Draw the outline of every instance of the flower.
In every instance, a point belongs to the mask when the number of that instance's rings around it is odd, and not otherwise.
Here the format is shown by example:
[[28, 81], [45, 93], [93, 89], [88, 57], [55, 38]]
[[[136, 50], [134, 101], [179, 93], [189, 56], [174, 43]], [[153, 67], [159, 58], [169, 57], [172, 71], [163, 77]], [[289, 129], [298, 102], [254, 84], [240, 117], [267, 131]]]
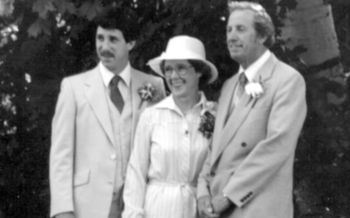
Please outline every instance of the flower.
[[264, 91], [263, 88], [262, 84], [257, 82], [250, 82], [245, 85], [245, 91], [251, 98], [256, 99], [260, 98]]
[[249, 99], [248, 103], [253, 99], [254, 101], [252, 105], [252, 107], [254, 107], [258, 99], [263, 95], [264, 91], [263, 85], [260, 77], [259, 81], [261, 82], [250, 82], [245, 85], [245, 91], [250, 97], [250, 101]]
[[139, 94], [142, 101], [152, 101], [153, 98], [155, 94], [155, 89], [152, 85], [151, 83], [148, 83], [146, 84], [142, 87], [138, 89], [138, 94]]
[[215, 121], [216, 109], [216, 103], [212, 102], [206, 102], [203, 106], [203, 108], [201, 112], [200, 119], [199, 129], [198, 130], [202, 133], [205, 138], [210, 139], [214, 130]]
[[162, 98], [162, 96], [158, 90], [150, 83], [146, 83], [146, 84], [139, 88], [137, 91], [140, 96], [141, 100], [139, 107], [141, 108], [144, 102], [155, 103], [161, 100]]

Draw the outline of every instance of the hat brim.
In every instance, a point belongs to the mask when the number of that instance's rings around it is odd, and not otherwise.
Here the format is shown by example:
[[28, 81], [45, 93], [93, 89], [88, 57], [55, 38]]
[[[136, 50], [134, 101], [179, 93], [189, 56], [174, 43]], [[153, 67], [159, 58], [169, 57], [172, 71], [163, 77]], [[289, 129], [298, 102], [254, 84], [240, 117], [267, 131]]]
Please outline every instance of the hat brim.
[[[163, 77], [164, 77], [164, 74], [162, 73], [160, 65], [162, 61], [167, 60], [189, 60], [185, 58], [173, 57], [171, 57], [165, 54], [166, 53], [161, 53], [163, 54], [159, 56], [148, 61], [147, 64], [148, 65], [152, 68], [151, 69], [159, 75]], [[208, 80], [208, 84], [213, 83], [218, 77], [218, 71], [214, 64], [206, 60], [199, 58], [189, 58], [192, 60], [198, 60], [202, 62], [207, 65], [210, 69], [210, 79]]]

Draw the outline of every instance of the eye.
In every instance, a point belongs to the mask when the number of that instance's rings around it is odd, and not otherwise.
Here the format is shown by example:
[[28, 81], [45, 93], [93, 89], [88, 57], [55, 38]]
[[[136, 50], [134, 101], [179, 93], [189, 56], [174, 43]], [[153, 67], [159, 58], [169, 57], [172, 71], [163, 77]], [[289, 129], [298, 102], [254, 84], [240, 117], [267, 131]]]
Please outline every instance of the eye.
[[168, 66], [169, 67], [165, 67], [164, 70], [167, 74], [168, 71], [168, 73], [173, 71], [173, 69], [172, 68]]
[[230, 33], [232, 31], [232, 27], [230, 26], [229, 25], [226, 29], [227, 33]]
[[178, 71], [184, 71], [188, 68], [186, 66], [182, 65], [178, 65], [178, 68], [177, 66]]
[[109, 38], [112, 43], [116, 43], [118, 40], [118, 38], [114, 36], [113, 36], [109, 37]]
[[97, 35], [96, 38], [98, 41], [103, 41], [104, 39], [103, 35]]
[[246, 27], [241, 25], [239, 27], [238, 25], [236, 29], [238, 30], [236, 31], [243, 32], [246, 30]]

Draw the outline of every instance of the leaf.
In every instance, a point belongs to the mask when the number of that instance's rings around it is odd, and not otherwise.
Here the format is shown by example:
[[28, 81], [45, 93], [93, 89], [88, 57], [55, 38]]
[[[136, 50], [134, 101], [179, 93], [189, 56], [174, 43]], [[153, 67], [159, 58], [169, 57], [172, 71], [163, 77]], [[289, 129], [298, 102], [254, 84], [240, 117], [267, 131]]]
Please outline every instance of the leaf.
[[91, 1], [87, 1], [82, 4], [82, 5], [78, 10], [78, 14], [79, 12], [80, 16], [85, 17], [89, 20], [91, 21], [92, 20], [96, 17], [97, 13], [101, 11], [102, 7], [102, 4], [101, 6], [100, 1], [96, 1], [92, 2]]
[[47, 13], [55, 10], [55, 8], [53, 4], [52, 0], [36, 0], [33, 4], [32, 8], [33, 12], [37, 12], [38, 13], [40, 17], [45, 19], [47, 17]]
[[75, 5], [71, 2], [69, 2], [65, 0], [55, 0], [55, 2], [54, 3], [57, 8], [58, 11], [63, 14], [63, 13], [67, 12], [71, 14], [76, 14], [77, 9], [76, 9]]
[[46, 20], [39, 18], [28, 28], [28, 32], [29, 36], [36, 37], [37, 37], [42, 33], [44, 33], [48, 35], [51, 35], [50, 25], [47, 20]]

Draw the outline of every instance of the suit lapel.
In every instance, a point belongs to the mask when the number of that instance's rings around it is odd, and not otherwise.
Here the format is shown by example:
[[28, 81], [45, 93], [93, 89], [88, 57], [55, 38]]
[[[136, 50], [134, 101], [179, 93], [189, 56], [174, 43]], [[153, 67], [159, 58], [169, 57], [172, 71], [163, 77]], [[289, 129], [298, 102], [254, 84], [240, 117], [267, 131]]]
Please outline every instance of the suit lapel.
[[234, 76], [233, 77], [229, 79], [226, 83], [225, 87], [222, 89], [221, 94], [219, 101], [217, 112], [213, 137], [213, 154], [217, 153], [217, 149], [220, 142], [221, 137], [225, 137], [226, 136], [222, 134], [223, 127], [224, 129], [225, 124], [229, 111], [231, 101], [233, 96], [232, 97], [233, 90], [234, 92], [235, 85], [233, 85], [237, 83], [237, 78], [238, 77]]
[[138, 93], [138, 89], [142, 86], [145, 81], [144, 80], [144, 75], [133, 68], [131, 68], [131, 91], [132, 111], [132, 139], [134, 138], [134, 134], [135, 132], [138, 119], [142, 104], [141, 99]]
[[94, 113], [98, 119], [99, 122], [102, 127], [107, 134], [108, 138], [114, 146], [114, 140], [112, 127], [108, 105], [107, 101], [105, 97], [105, 89], [98, 67], [96, 67], [87, 74], [87, 77], [85, 81], [85, 91], [87, 99], [92, 108]]
[[[236, 134], [240, 127], [244, 122], [248, 116], [253, 107], [255, 100], [245, 93], [244, 93], [239, 102], [228, 119], [225, 126], [218, 133], [219, 137], [215, 140], [215, 135], [213, 141], [217, 141], [215, 144], [218, 148], [214, 155], [212, 164], [214, 164], [216, 160], [228, 145], [229, 143]], [[253, 81], [259, 82], [263, 84], [264, 89], [269, 88], [264, 85], [267, 81], [272, 75], [277, 62], [277, 60], [274, 54], [272, 54], [268, 60], [257, 73]], [[237, 75], [233, 78], [237, 81], [238, 76]], [[229, 105], [224, 104], [226, 108]], [[231, 90], [233, 94], [234, 89]], [[232, 83], [235, 84], [237, 83]]]

